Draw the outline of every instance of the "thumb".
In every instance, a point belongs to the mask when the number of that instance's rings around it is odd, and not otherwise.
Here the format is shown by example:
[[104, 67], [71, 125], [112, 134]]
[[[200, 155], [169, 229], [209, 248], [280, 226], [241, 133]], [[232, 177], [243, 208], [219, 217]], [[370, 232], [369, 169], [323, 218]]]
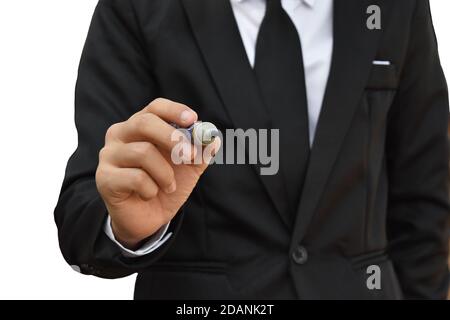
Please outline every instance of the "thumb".
[[216, 137], [212, 143], [206, 146], [201, 150], [199, 150], [201, 153], [202, 158], [202, 162], [198, 166], [200, 173], [202, 173], [206, 170], [213, 160], [215, 156], [219, 151], [222, 143], [220, 138]]

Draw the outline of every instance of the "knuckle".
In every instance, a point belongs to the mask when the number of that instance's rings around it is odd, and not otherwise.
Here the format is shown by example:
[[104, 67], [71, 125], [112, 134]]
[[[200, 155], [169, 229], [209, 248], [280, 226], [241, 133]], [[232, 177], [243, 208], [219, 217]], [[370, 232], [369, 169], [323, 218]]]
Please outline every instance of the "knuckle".
[[168, 100], [164, 98], [159, 97], [155, 99], [150, 103], [150, 105], [148, 106], [153, 107], [167, 104]]
[[100, 164], [97, 168], [95, 176], [95, 179], [97, 187], [100, 192], [104, 190], [105, 189], [108, 175], [106, 168], [101, 165]]
[[167, 104], [167, 100], [163, 98], [156, 98], [146, 107], [146, 111], [150, 113], [153, 113], [158, 112], [159, 109], [163, 108], [163, 106]]
[[140, 144], [136, 146], [135, 147], [134, 151], [138, 158], [142, 158], [145, 159], [150, 158], [154, 151], [154, 146], [149, 143], [145, 143], [147, 144]]
[[158, 188], [153, 186], [151, 187], [149, 187], [148, 192], [150, 198], [153, 198], [157, 196], [158, 192]]
[[97, 184], [101, 181], [104, 175], [104, 170], [100, 164], [97, 168], [95, 175], [95, 177]]
[[134, 127], [137, 132], [141, 132], [142, 133], [146, 132], [148, 128], [154, 120], [156, 116], [150, 113], [146, 113], [139, 116], [134, 119]]
[[101, 163], [105, 161], [108, 157], [110, 151], [108, 146], [107, 148], [106, 146], [102, 148], [99, 152], [99, 162]]
[[106, 137], [106, 140], [108, 140], [112, 139], [116, 137], [119, 130], [120, 124], [118, 123], [112, 125], [107, 129], [105, 137]]
[[141, 188], [145, 186], [146, 184], [147, 178], [145, 173], [141, 171], [137, 171], [139, 172], [134, 173], [133, 179], [135, 187], [137, 188]]

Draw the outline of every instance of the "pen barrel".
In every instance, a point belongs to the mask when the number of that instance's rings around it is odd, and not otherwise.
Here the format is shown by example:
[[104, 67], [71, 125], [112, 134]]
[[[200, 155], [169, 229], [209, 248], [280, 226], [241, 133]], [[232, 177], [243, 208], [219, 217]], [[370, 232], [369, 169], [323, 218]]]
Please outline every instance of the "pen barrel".
[[173, 125], [175, 128], [181, 130], [191, 142], [192, 144], [206, 146], [212, 143], [219, 134], [219, 131], [215, 125], [209, 122], [196, 122], [191, 126], [187, 128], [182, 128], [176, 125]]

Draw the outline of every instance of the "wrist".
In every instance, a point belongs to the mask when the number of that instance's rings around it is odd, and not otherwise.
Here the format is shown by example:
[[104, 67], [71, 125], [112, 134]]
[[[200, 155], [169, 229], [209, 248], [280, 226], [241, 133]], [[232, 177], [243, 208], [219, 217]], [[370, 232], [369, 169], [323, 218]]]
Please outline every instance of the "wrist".
[[129, 250], [135, 251], [141, 247], [141, 244], [150, 236], [140, 236], [132, 235], [128, 232], [126, 232], [121, 228], [111, 219], [111, 228], [115, 239], [124, 247]]

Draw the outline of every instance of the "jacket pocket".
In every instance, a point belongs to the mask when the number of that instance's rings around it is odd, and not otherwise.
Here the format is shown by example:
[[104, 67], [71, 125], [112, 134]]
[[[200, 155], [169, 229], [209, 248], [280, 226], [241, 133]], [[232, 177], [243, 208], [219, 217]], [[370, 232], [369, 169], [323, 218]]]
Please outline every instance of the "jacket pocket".
[[355, 256], [350, 257], [349, 260], [354, 270], [355, 269], [359, 269], [367, 267], [371, 265], [377, 265], [389, 260], [389, 258], [385, 250], [378, 250], [380, 251], [369, 252], [371, 253], [366, 253]]
[[221, 263], [211, 262], [181, 262], [159, 262], [137, 275], [134, 297], [137, 300], [149, 299], [156, 300], [214, 300], [218, 299], [222, 300], [235, 299], [237, 298], [236, 294], [230, 284], [225, 265]]
[[[404, 298], [401, 286], [393, 265], [388, 255], [385, 250], [373, 251], [375, 252], [366, 253], [348, 258], [353, 271], [357, 278], [359, 283], [360, 297], [361, 299], [390, 300], [400, 300]], [[379, 283], [381, 288], [370, 288], [367, 283], [369, 279], [373, 274], [368, 271], [368, 267], [372, 265], [379, 267], [380, 274]]]

